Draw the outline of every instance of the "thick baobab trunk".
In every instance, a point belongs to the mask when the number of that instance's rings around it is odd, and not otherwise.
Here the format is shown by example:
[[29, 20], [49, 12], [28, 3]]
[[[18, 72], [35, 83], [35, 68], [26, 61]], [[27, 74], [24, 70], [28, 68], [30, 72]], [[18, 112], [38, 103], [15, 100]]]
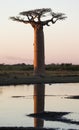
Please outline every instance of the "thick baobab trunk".
[[44, 50], [44, 39], [43, 26], [42, 28], [39, 24], [39, 28], [37, 25], [34, 29], [34, 74], [37, 76], [43, 76], [45, 73], [45, 63]]

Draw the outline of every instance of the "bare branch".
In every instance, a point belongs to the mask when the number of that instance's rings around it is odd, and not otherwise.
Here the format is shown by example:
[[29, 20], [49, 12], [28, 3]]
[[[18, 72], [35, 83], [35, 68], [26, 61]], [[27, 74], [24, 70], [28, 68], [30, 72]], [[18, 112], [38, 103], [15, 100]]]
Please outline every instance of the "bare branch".
[[35, 16], [41, 14], [42, 15], [48, 12], [51, 12], [51, 9], [49, 8], [44, 8], [42, 9], [37, 9], [28, 11], [20, 12], [20, 15], [25, 15], [26, 17], [29, 13], [29, 15], [34, 15]]
[[41, 20], [39, 19], [43, 16], [45, 16], [43, 15], [47, 13], [52, 11], [51, 10], [50, 8], [42, 8], [44, 9], [39, 9], [27, 11], [21, 12], [20, 11], [20, 15], [28, 16], [28, 15], [32, 17], [32, 20], [35, 20], [37, 18], [39, 22]]
[[10, 17], [10, 19], [12, 19], [14, 21], [22, 22], [26, 24], [30, 23], [30, 21], [25, 21], [27, 20], [22, 19], [19, 17]]
[[[34, 26], [34, 23], [36, 25], [40, 25], [44, 26], [45, 25], [50, 26], [49, 23], [51, 22], [53, 24], [57, 22], [59, 20], [63, 20], [67, 18], [64, 13], [57, 13], [51, 12], [53, 11], [49, 8], [45, 8], [41, 9], [37, 9], [28, 11], [20, 12], [19, 16], [20, 15], [21, 16], [22, 15], [26, 18], [18, 17], [10, 17], [10, 19], [12, 19], [14, 21], [22, 22], [26, 24], [29, 23]], [[49, 20], [45, 20], [45, 17], [49, 18], [47, 19]], [[51, 17], [46, 17], [49, 16]]]
[[55, 18], [59, 20], [65, 20], [63, 19], [67, 18], [64, 13], [57, 13], [51, 12], [52, 18], [54, 19]]

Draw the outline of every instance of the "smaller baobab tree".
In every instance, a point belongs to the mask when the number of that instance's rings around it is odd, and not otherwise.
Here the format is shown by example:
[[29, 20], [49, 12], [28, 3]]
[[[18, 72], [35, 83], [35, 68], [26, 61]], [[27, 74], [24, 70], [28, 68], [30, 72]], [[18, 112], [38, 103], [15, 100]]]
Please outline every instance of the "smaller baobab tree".
[[19, 16], [14, 17], [10, 17], [10, 19], [13, 19], [11, 20], [21, 22], [25, 24], [30, 24], [34, 29], [34, 74], [38, 76], [41, 76], [45, 74], [45, 62], [44, 47], [44, 37], [43, 28], [46, 24], [46, 26], [50, 26], [49, 23], [55, 24], [58, 20], [64, 20], [66, 18], [65, 14], [61, 13], [57, 13], [51, 12], [53, 11], [49, 8], [44, 8], [40, 9], [37, 9], [28, 11], [20, 12]]

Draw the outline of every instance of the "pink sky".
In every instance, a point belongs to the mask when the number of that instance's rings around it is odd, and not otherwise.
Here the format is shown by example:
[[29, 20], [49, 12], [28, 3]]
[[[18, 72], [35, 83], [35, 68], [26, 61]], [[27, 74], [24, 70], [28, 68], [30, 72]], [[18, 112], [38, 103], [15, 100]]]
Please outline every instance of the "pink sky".
[[[16, 0], [12, 1], [10, 0], [4, 1], [6, 0], [1, 0], [0, 7], [0, 14], [1, 18], [0, 23], [0, 63], [15, 63], [19, 62], [20, 63], [33, 63], [33, 28], [29, 25], [25, 25], [20, 23], [14, 22], [10, 20], [9, 19], [10, 16], [15, 16], [20, 12], [26, 10], [46, 7], [49, 8], [49, 7], [55, 12], [61, 12], [66, 14], [68, 18], [64, 21], [59, 21], [54, 25], [49, 26], [51, 27], [46, 27], [44, 28], [45, 40], [45, 59], [46, 63], [68, 63], [79, 64], [79, 20], [79, 14], [78, 16], [79, 8], [79, 0], [60, 0], [62, 1], [54, 0], [46, 0], [48, 1], [42, 0], [39, 1], [35, 0], [35, 3], [33, 3], [32, 0], [23, 0]], [[33, 4], [29, 4], [32, 2]]]

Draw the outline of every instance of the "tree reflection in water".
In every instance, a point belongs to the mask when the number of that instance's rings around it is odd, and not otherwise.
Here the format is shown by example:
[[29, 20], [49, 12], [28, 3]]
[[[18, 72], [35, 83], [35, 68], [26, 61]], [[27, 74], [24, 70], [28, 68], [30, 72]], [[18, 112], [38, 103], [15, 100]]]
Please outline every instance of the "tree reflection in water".
[[[34, 87], [34, 113], [39, 113], [44, 111], [44, 102], [45, 104], [44, 100], [45, 90], [45, 85], [43, 84], [35, 84]], [[42, 119], [34, 118], [34, 127], [43, 127], [44, 123], [44, 121]]]

